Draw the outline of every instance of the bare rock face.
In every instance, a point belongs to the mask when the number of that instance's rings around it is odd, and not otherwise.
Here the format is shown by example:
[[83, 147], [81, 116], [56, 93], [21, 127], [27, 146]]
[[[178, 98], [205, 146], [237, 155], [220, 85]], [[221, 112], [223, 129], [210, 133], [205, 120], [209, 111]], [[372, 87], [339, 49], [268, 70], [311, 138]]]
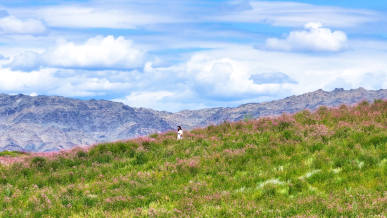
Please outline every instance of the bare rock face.
[[176, 113], [172, 113], [142, 108], [133, 108], [123, 104], [104, 100], [92, 100], [86, 101], [54, 96], [38, 96], [34, 97], [22, 95], [0, 95], [0, 150], [39, 151], [50, 151], [73, 148], [72, 147], [119, 140], [142, 136], [157, 132], [162, 132], [174, 129], [178, 124], [186, 129], [190, 129], [228, 121], [234, 121], [241, 120], [247, 117], [254, 118], [265, 116], [279, 115], [283, 113], [292, 113], [306, 109], [314, 110], [321, 106], [338, 106], [342, 104], [354, 104], [363, 100], [372, 101], [376, 99], [387, 99], [387, 90], [368, 91], [362, 88], [351, 90], [336, 89], [331, 92], [321, 90], [297, 96], [293, 96], [280, 100], [262, 103], [245, 104], [234, 108], [215, 108], [196, 110], [187, 110]]
[[22, 95], [11, 96], [7, 95], [0, 95], [0, 150], [50, 151], [62, 149], [67, 149], [79, 145], [88, 145], [100, 142], [104, 142], [125, 139], [149, 134], [154, 132], [165, 131], [172, 128], [167, 122], [151, 113], [149, 111], [137, 112], [132, 108], [123, 104], [104, 100], [98, 101], [94, 100], [86, 101], [72, 99], [61, 97], [41, 96], [33, 97]]

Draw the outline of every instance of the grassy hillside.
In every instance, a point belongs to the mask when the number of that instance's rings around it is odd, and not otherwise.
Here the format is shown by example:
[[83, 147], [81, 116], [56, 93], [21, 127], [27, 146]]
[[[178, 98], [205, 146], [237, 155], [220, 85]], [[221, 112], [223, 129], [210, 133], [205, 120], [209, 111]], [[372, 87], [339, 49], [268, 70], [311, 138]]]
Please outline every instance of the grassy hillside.
[[88, 217], [167, 216], [224, 217], [239, 216], [355, 216], [387, 215], [387, 101], [376, 101], [371, 104], [364, 102], [354, 107], [342, 106], [334, 110], [322, 107], [313, 113], [303, 111], [293, 115], [229, 123], [186, 132], [184, 140], [178, 141], [174, 132], [128, 141], [104, 144], [85, 150], [80, 149], [57, 155], [47, 155], [41, 158], [34, 155], [11, 153], [2, 156], [12, 155], [18, 163], [0, 166], [0, 215], [4, 217], [13, 216], [26, 217], [54, 216]]

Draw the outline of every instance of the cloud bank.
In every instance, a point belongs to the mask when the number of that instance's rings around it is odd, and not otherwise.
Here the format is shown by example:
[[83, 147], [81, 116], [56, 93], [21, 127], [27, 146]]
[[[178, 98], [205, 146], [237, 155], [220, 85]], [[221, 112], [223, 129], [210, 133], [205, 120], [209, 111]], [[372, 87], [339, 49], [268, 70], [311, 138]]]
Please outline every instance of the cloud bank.
[[182, 109], [221, 106], [236, 106], [243, 103], [260, 101], [313, 91], [319, 88], [332, 89], [337, 87], [352, 88], [364, 87], [370, 89], [376, 89], [387, 87], [387, 65], [385, 61], [387, 57], [387, 52], [379, 51], [345, 51], [334, 55], [312, 56], [305, 53], [297, 53], [262, 50], [244, 46], [233, 46], [227, 48], [196, 52], [184, 62], [165, 67], [153, 67], [150, 62], [146, 65], [144, 70], [99, 70], [56, 68], [42, 68], [28, 72], [4, 68], [0, 68], [0, 90], [12, 93], [22, 91], [27, 94], [35, 92], [39, 94], [62, 95], [72, 97], [105, 96], [122, 96], [111, 98], [133, 106], [146, 107], [170, 111], [177, 111]]
[[22, 0], [17, 7], [12, 3], [4, 4], [5, 10], [0, 11], [0, 92], [30, 94], [61, 95], [69, 97], [114, 99], [135, 106], [174, 111], [207, 107], [234, 106], [245, 103], [271, 100], [324, 88], [329, 90], [337, 87], [354, 88], [361, 86], [371, 89], [387, 88], [387, 43], [383, 29], [386, 25], [383, 12], [345, 7], [326, 6], [295, 2], [242, 0], [220, 1], [203, 0], [169, 1], [162, 2], [154, 0], [138, 1], [114, 0], [114, 3], [99, 0], [71, 2], [61, 1], [50, 1], [43, 4]]
[[87, 40], [86, 42], [78, 44], [71, 42], [64, 41], [59, 43], [54, 47], [42, 53], [31, 52], [29, 51], [16, 55], [8, 66], [12, 69], [29, 71], [43, 67], [71, 68], [92, 69], [128, 69], [142, 67], [144, 61], [145, 51], [135, 46], [132, 41], [120, 36], [121, 37], [108, 36], [104, 37], [100, 36], [96, 36]]

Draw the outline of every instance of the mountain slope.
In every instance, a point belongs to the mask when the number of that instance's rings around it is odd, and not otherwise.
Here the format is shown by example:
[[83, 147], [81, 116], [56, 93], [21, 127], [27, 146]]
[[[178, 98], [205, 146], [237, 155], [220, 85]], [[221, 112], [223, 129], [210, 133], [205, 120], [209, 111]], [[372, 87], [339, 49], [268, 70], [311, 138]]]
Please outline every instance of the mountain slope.
[[177, 125], [181, 125], [185, 129], [189, 129], [221, 123], [225, 121], [235, 121], [247, 118], [255, 118], [264, 116], [279, 115], [285, 112], [292, 113], [305, 109], [313, 110], [320, 106], [338, 106], [342, 104], [350, 105], [363, 100], [372, 101], [376, 99], [387, 99], [387, 90], [370, 91], [360, 88], [352, 90], [337, 89], [331, 92], [321, 90], [270, 102], [246, 104], [235, 108], [213, 108], [197, 110], [187, 110], [176, 113], [163, 112], [144, 108], [132, 108], [123, 104], [109, 101], [97, 100], [86, 101], [54, 96], [40, 96], [34, 97], [22, 95], [11, 96], [7, 95], [0, 95], [0, 150], [39, 151], [51, 151], [70, 148], [79, 145], [90, 145], [96, 143], [126, 139], [174, 129]]
[[351, 90], [337, 89], [330, 92], [321, 90], [296, 96], [291, 96], [284, 99], [261, 103], [254, 103], [246, 104], [233, 108], [218, 108], [198, 110], [188, 110], [175, 113], [157, 113], [157, 115], [165, 119], [171, 126], [182, 125], [190, 129], [196, 127], [220, 123], [224, 121], [237, 121], [246, 118], [255, 118], [267, 116], [279, 115], [283, 113], [294, 113], [305, 109], [314, 110], [320, 106], [326, 106], [335, 107], [344, 104], [349, 105], [357, 103], [363, 100], [370, 101], [377, 99], [387, 99], [387, 90], [385, 89], [376, 90], [376, 91], [360, 88]]
[[387, 193], [387, 101], [377, 101], [372, 104], [364, 102], [354, 107], [343, 106], [333, 109], [323, 107], [312, 113], [305, 111], [292, 115], [236, 122], [187, 131], [183, 140], [177, 141], [175, 132], [155, 135], [150, 138], [140, 138], [124, 142], [102, 144], [86, 149], [77, 149], [57, 154], [34, 154], [0, 153], [0, 157], [11, 154], [20, 163], [0, 167], [0, 217], [197, 217], [378, 217], [386, 215]]
[[0, 99], [0, 146], [1, 150], [17, 150], [40, 151], [46, 151], [70, 148], [77, 145], [82, 145], [93, 144], [97, 142], [110, 141], [129, 138], [149, 134], [153, 132], [170, 130], [172, 128], [163, 120], [146, 111], [139, 113], [132, 108], [121, 103], [117, 103], [108, 101], [98, 101], [94, 100], [86, 101], [53, 96], [41, 96], [33, 97], [22, 95], [10, 96], [1, 94]]

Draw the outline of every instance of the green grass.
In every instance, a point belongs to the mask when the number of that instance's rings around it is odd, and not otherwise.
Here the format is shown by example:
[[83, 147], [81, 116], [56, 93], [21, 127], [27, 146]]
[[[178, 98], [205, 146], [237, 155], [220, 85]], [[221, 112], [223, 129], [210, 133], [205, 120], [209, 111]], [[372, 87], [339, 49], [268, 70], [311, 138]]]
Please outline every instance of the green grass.
[[2, 156], [15, 157], [27, 154], [25, 152], [13, 151], [3, 151], [1, 152], [0, 153], [0, 157]]
[[0, 216], [5, 217], [114, 217], [149, 216], [174, 217], [189, 216], [198, 217], [275, 216], [345, 216], [343, 217], [386, 215], [387, 201], [387, 101], [376, 101], [372, 104], [362, 103], [354, 107], [343, 106], [337, 109], [321, 108], [314, 113], [303, 111], [291, 116], [285, 115], [275, 118], [243, 121], [218, 125], [186, 132], [184, 140], [176, 141], [176, 133], [155, 134], [148, 138], [141, 138], [125, 142], [109, 143], [98, 145], [87, 151], [77, 150], [53, 158], [37, 157], [23, 157], [24, 162], [0, 166]]

